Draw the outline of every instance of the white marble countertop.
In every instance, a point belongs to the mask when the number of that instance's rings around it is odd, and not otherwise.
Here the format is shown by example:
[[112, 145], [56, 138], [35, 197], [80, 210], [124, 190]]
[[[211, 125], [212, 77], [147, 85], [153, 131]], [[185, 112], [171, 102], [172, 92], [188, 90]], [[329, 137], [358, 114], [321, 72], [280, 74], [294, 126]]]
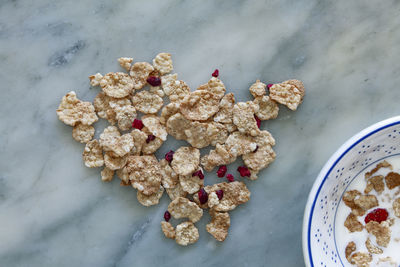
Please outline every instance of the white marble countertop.
[[[0, 266], [178, 266], [183, 264], [193, 266], [302, 266], [301, 232], [303, 212], [308, 193], [316, 176], [326, 160], [344, 141], [361, 129], [373, 123], [400, 113], [400, 19], [400, 1], [319, 1], [313, 0], [253, 1], [105, 1], [5, 0], [0, 2], [0, 239]], [[235, 92], [239, 101], [250, 100], [248, 86], [258, 78], [266, 82], [276, 82], [295, 77], [304, 81], [307, 91], [306, 99], [296, 113], [282, 107], [278, 119], [262, 123], [276, 138], [276, 161], [260, 174], [259, 180], [247, 183], [252, 193], [251, 201], [231, 212], [230, 234], [224, 243], [217, 243], [204, 229], [210, 217], [204, 216], [199, 225], [200, 241], [190, 247], [182, 247], [163, 237], [159, 225], [169, 201], [165, 195], [158, 206], [146, 208], [137, 203], [135, 190], [120, 187], [116, 178], [111, 184], [101, 183], [98, 169], [85, 168], [81, 159], [82, 146], [71, 138], [71, 128], [58, 121], [55, 111], [62, 96], [69, 90], [75, 90], [83, 100], [92, 100], [99, 90], [89, 86], [87, 77], [98, 71], [103, 73], [120, 69], [115, 59], [121, 56], [131, 56], [140, 61], [149, 61], [160, 51], [172, 52], [176, 72], [193, 88], [206, 81], [213, 69], [219, 68], [221, 78], [230, 90]], [[164, 144], [158, 156], [169, 149]]]

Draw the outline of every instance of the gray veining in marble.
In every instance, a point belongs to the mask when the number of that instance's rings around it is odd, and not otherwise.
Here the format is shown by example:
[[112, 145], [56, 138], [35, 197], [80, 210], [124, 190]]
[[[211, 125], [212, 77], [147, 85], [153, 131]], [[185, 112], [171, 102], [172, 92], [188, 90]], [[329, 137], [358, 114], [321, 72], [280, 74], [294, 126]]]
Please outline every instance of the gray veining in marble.
[[[0, 266], [303, 266], [301, 243], [302, 216], [307, 195], [318, 172], [330, 155], [347, 139], [361, 129], [375, 122], [399, 114], [400, 85], [400, 1], [347, 1], [288, 0], [278, 1], [104, 1], [1, 0], [0, 8]], [[75, 90], [83, 100], [92, 100], [99, 90], [89, 86], [87, 77], [92, 74], [120, 70], [116, 60], [119, 56], [131, 56], [138, 61], [148, 61], [161, 50], [172, 53], [176, 73], [193, 88], [205, 82], [215, 68], [219, 68], [221, 77], [230, 91], [234, 91], [239, 101], [249, 100], [248, 86], [258, 78], [266, 82], [274, 82], [296, 77], [304, 81], [307, 91], [304, 103], [295, 114], [282, 107], [278, 120], [263, 122], [262, 127], [271, 131], [277, 141], [277, 160], [261, 174], [259, 180], [247, 183], [252, 193], [251, 201], [231, 212], [232, 227], [225, 243], [217, 243], [205, 230], [208, 214], [199, 223], [200, 241], [190, 247], [181, 247], [163, 237], [159, 225], [169, 201], [164, 195], [159, 206], [146, 208], [138, 204], [134, 189], [120, 187], [116, 178], [110, 185], [99, 180], [99, 169], [85, 169], [81, 159], [82, 146], [71, 138], [71, 128], [58, 121], [55, 111], [62, 96], [69, 90]], [[171, 140], [171, 145], [161, 147], [158, 157], [177, 144]], [[207, 175], [207, 183], [217, 182], [214, 173]], [[98, 123], [97, 130], [104, 128], [105, 123]]]

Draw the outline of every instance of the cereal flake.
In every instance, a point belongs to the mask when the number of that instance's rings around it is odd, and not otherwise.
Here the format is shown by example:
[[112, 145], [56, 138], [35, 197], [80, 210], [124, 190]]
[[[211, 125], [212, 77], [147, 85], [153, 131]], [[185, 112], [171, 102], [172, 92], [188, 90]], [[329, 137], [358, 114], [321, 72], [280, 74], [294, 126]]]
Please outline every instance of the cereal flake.
[[271, 87], [269, 89], [270, 94], [269, 95], [271, 99], [281, 104], [285, 105], [292, 110], [296, 110], [301, 103], [305, 94], [304, 86], [302, 82], [298, 80], [289, 80], [279, 84], [275, 84]]
[[344, 223], [344, 226], [351, 232], [359, 232], [363, 230], [364, 226], [358, 221], [357, 216], [352, 213], [350, 213], [346, 219]]
[[167, 74], [173, 70], [172, 60], [171, 58], [171, 54], [167, 53], [159, 53], [153, 60], [153, 68], [160, 72], [161, 75]]
[[74, 91], [71, 91], [63, 97], [61, 102], [56, 112], [57, 112], [58, 118], [67, 125], [74, 126], [78, 123], [85, 125], [90, 125], [97, 121], [98, 119], [93, 106], [90, 102], [84, 102], [78, 99]]
[[396, 217], [397, 216], [399, 219], [400, 217], [400, 198], [398, 198], [394, 200], [393, 203], [393, 209]]
[[394, 187], [400, 186], [400, 174], [393, 172], [391, 172], [387, 174], [385, 178], [386, 184], [386, 185], [390, 190], [396, 188]]
[[149, 91], [142, 91], [135, 94], [132, 98], [132, 102], [136, 109], [143, 113], [148, 114], [152, 114], [156, 113], [160, 110], [163, 105], [163, 99], [156, 94], [148, 92]]
[[206, 90], [198, 90], [191, 92], [185, 96], [180, 105], [180, 111], [187, 119], [192, 120], [203, 121], [208, 119], [218, 112], [219, 106], [219, 100], [214, 98], [213, 94]]
[[186, 197], [187, 193], [187, 192], [183, 190], [181, 184], [180, 186], [179, 180], [177, 184], [175, 187], [171, 188], [166, 188], [166, 191], [171, 200], [174, 200], [179, 197]]
[[168, 161], [164, 159], [163, 159], [158, 163], [160, 164], [162, 179], [162, 183], [163, 187], [167, 189], [169, 188], [173, 188], [177, 186], [179, 182], [179, 177], [175, 172], [170, 166]]
[[221, 100], [219, 104], [219, 110], [215, 115], [213, 119], [216, 122], [222, 123], [229, 124], [233, 123], [233, 108], [235, 104], [235, 100], [234, 95], [233, 93], [227, 93]]
[[150, 133], [159, 138], [163, 141], [166, 141], [168, 133], [167, 135], [167, 132], [165, 126], [160, 123], [160, 121], [159, 117], [152, 115], [146, 115], [142, 117], [142, 121], [144, 125], [149, 131]]
[[94, 138], [94, 140], [87, 142], [82, 155], [85, 166], [91, 168], [104, 166], [103, 152], [98, 140]]
[[128, 134], [125, 134], [121, 136], [116, 126], [109, 126], [108, 127], [104, 129], [103, 133], [100, 136], [100, 143], [104, 150], [106, 151], [110, 151], [114, 152], [117, 156], [122, 157], [127, 154], [134, 148], [134, 144], [133, 140], [132, 135]]
[[131, 67], [129, 74], [132, 78], [133, 82], [133, 89], [138, 90], [142, 88], [146, 85], [149, 74], [154, 71], [154, 70], [153, 66], [146, 62], [135, 62]]
[[279, 108], [276, 102], [271, 99], [270, 97], [265, 95], [265, 96], [256, 97], [253, 102], [260, 107], [259, 108], [258, 111], [254, 114], [261, 120], [265, 120], [274, 119], [278, 116]]
[[211, 222], [206, 225], [206, 229], [216, 240], [221, 242], [225, 240], [228, 234], [228, 230], [230, 226], [230, 217], [228, 213], [226, 212], [216, 212], [212, 210], [210, 210], [211, 220]]
[[103, 77], [100, 73], [97, 73], [94, 75], [89, 76], [89, 78], [91, 86], [99, 86], [100, 84], [100, 82]]
[[258, 147], [257, 151], [248, 153], [243, 155], [242, 158], [246, 166], [253, 170], [258, 171], [266, 167], [275, 160], [276, 155], [271, 146], [269, 145], [265, 145], [267, 146]]
[[163, 194], [164, 190], [164, 188], [160, 185], [159, 189], [157, 192], [150, 195], [146, 195], [142, 193], [142, 192], [138, 190], [137, 193], [137, 198], [139, 202], [140, 203], [144, 206], [149, 206], [156, 205], [160, 202], [159, 201]]
[[179, 175], [179, 181], [182, 188], [182, 189], [190, 194], [192, 194], [198, 192], [204, 185], [204, 179], [201, 179], [197, 176], [192, 176], [192, 174], [188, 174], [190, 175]]
[[184, 222], [176, 226], [176, 234], [175, 239], [178, 244], [183, 246], [187, 246], [188, 244], [192, 244], [198, 241], [199, 237], [198, 229], [196, 227], [192, 222]]
[[114, 73], [109, 73], [104, 76], [100, 81], [100, 85], [105, 93], [106, 94], [111, 97], [118, 98], [122, 98], [128, 96], [132, 90], [133, 86], [133, 82], [131, 78], [128, 74], [120, 72], [116, 72]]
[[157, 160], [154, 156], [139, 156], [129, 155], [126, 166], [132, 186], [140, 191], [146, 195], [151, 195], [159, 191], [159, 187], [161, 183], [161, 173], [159, 164]]
[[90, 125], [85, 125], [80, 123], [76, 125], [75, 125], [72, 132], [72, 135], [75, 140], [81, 143], [85, 143], [89, 142], [93, 138], [95, 131], [94, 127]]
[[197, 148], [189, 147], [181, 147], [175, 151], [172, 162], [171, 161], [171, 166], [176, 173], [180, 175], [186, 175], [191, 174], [198, 168], [200, 160], [200, 152]]
[[254, 117], [254, 115], [259, 109], [258, 105], [257, 105], [250, 101], [246, 102], [240, 102], [234, 105], [233, 112], [233, 123], [237, 126], [239, 131], [242, 133], [246, 133], [252, 136], [256, 136], [260, 133], [260, 129], [258, 128], [257, 123]]
[[166, 237], [171, 239], [175, 239], [175, 230], [171, 223], [164, 221], [162, 221], [161, 224], [161, 228], [163, 232]]
[[266, 84], [261, 82], [259, 81], [261, 80], [257, 80], [255, 83], [250, 86], [249, 90], [250, 92], [255, 98], [264, 96], [265, 94], [266, 96]]
[[379, 246], [387, 247], [388, 243], [389, 245], [391, 235], [391, 231], [387, 222], [385, 221], [379, 223], [375, 221], [370, 221], [365, 225], [366, 229], [368, 232], [376, 237], [376, 241]]
[[126, 165], [127, 161], [127, 156], [120, 157], [113, 152], [111, 151], [107, 151], [104, 156], [104, 160], [105, 166], [111, 170], [116, 170], [121, 169]]
[[178, 197], [171, 202], [168, 207], [168, 210], [172, 216], [176, 219], [184, 218], [188, 218], [190, 221], [194, 223], [200, 220], [200, 219], [203, 215], [203, 210], [194, 202], [182, 197]]

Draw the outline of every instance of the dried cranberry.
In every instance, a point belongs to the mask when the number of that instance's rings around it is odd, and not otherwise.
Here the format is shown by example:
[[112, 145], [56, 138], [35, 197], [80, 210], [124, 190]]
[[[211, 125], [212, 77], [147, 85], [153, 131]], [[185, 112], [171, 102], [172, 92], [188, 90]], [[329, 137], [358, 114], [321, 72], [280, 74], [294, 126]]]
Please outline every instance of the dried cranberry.
[[165, 159], [169, 162], [170, 162], [174, 159], [173, 158], [174, 151], [171, 150], [165, 154]]
[[165, 221], [168, 222], [170, 220], [171, 216], [171, 215], [168, 210], [166, 212], [165, 210], [164, 217]]
[[161, 84], [161, 79], [159, 77], [155, 76], [150, 76], [147, 78], [147, 82], [152, 86], [160, 86]]
[[255, 114], [254, 117], [256, 121], [258, 127], [259, 129], [261, 125], [261, 121]]
[[272, 84], [267, 84], [267, 87], [268, 89], [272, 87], [274, 85]]
[[233, 182], [234, 180], [234, 176], [231, 174], [227, 174], [226, 177], [229, 182]]
[[259, 146], [257, 145], [255, 150], [252, 152], [254, 153], [258, 151]]
[[217, 176], [221, 178], [224, 177], [227, 171], [227, 169], [226, 165], [222, 165], [222, 167], [221, 165], [217, 171]]
[[249, 170], [246, 166], [239, 166], [237, 169], [237, 170], [243, 178], [244, 177], [246, 176], [249, 177], [251, 176], [251, 172]]
[[148, 143], [152, 141], [156, 138], [154, 135], [150, 134], [150, 136], [149, 134], [146, 140], [146, 143]]
[[223, 197], [223, 190], [216, 190], [216, 195], [217, 195], [219, 200], [221, 200]]
[[204, 175], [202, 171], [200, 170], [197, 171], [192, 174], [192, 178], [194, 176], [198, 176], [201, 180], [204, 179]]
[[203, 187], [198, 193], [199, 200], [201, 204], [205, 204], [208, 200], [208, 195], [206, 191], [205, 191]]
[[216, 69], [215, 70], [212, 74], [213, 77], [218, 77], [219, 75], [219, 71], [220, 70]]
[[133, 124], [132, 122], [132, 127], [137, 129], [141, 130], [144, 126], [142, 121], [138, 119], [134, 119]]
[[381, 221], [386, 221], [388, 217], [388, 213], [386, 209], [378, 208], [367, 214], [367, 215], [365, 218], [365, 223], [367, 223], [371, 221], [375, 221], [379, 223], [383, 222]]

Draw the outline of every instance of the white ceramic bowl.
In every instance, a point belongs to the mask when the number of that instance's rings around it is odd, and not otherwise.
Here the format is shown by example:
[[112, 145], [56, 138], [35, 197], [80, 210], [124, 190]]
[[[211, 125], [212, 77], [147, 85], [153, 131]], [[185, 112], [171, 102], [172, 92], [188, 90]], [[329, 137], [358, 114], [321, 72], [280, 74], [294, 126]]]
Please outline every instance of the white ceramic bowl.
[[359, 173], [369, 166], [383, 159], [400, 154], [400, 115], [377, 123], [363, 130], [351, 138], [346, 142], [335, 152], [324, 166], [316, 179], [309, 195], [304, 214], [303, 225], [303, 253], [306, 266], [324, 267], [333, 266], [355, 266], [349, 265], [344, 257], [344, 248], [338, 248], [336, 243], [335, 228], [336, 211], [341, 200], [343, 194], [348, 186]]

